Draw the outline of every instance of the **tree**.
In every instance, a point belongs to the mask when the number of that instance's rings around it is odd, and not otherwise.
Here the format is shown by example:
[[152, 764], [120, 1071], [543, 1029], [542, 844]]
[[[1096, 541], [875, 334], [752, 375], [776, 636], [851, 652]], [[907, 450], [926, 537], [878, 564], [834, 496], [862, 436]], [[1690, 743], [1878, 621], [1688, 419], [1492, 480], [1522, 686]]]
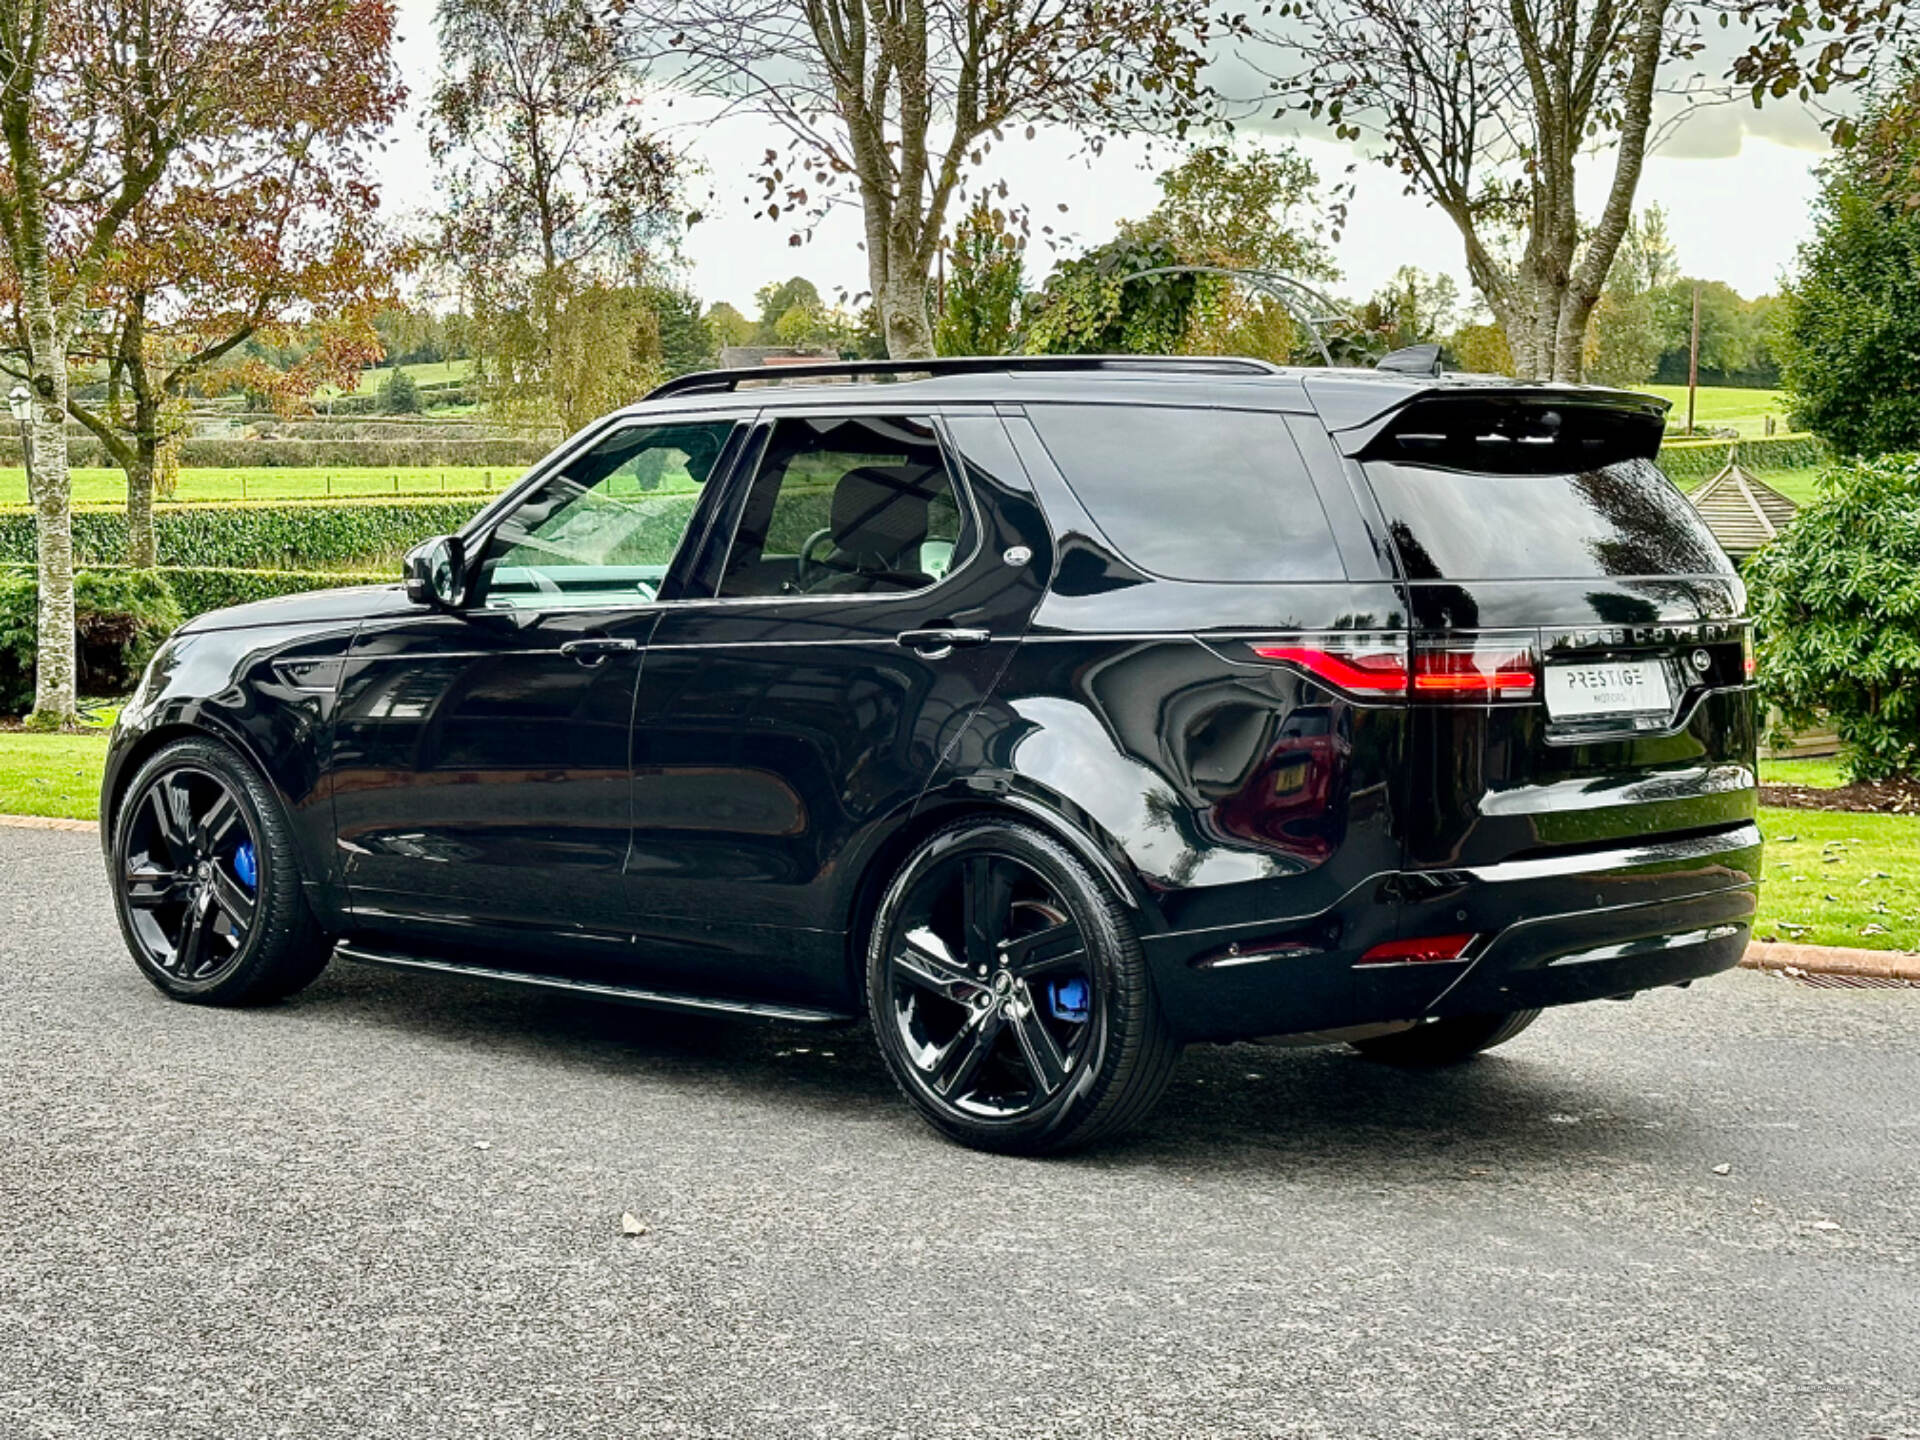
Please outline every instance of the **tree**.
[[702, 312], [697, 298], [687, 291], [671, 285], [657, 284], [644, 288], [645, 299], [655, 314], [659, 330], [662, 367], [668, 378], [710, 368], [718, 362], [718, 349], [714, 327]]
[[799, 244], [806, 224], [852, 192], [862, 209], [871, 293], [891, 356], [930, 357], [936, 348], [926, 305], [932, 271], [954, 195], [1009, 126], [1058, 123], [1098, 137], [1123, 132], [1181, 133], [1219, 118], [1220, 108], [1204, 77], [1210, 45], [1246, 31], [1243, 21], [1215, 18], [1202, 0], [722, 0], [621, 0], [635, 30], [675, 60], [679, 82], [774, 119], [791, 137], [788, 152], [769, 149], [759, 179], [761, 214], [802, 223], [790, 238]]
[[403, 94], [390, 56], [390, 26], [322, 23], [301, 37], [307, 48], [288, 79], [262, 92], [241, 86], [218, 127], [194, 136], [125, 224], [70, 347], [70, 357], [108, 382], [104, 404], [85, 404], [69, 390], [68, 413], [95, 435], [127, 478], [129, 563], [154, 565], [153, 501], [164, 449], [179, 435], [190, 389], [211, 383], [213, 367], [255, 337], [285, 339], [300, 331], [320, 337], [294, 365], [244, 367], [244, 378], [286, 408], [303, 403], [321, 384], [352, 384], [358, 370], [381, 354], [369, 315], [391, 292], [394, 270], [406, 257], [380, 234], [366, 162], [375, 139], [391, 123]]
[[936, 325], [936, 347], [940, 355], [1000, 355], [1014, 351], [1024, 285], [1024, 245], [1010, 226], [1007, 212], [982, 195], [960, 221], [948, 250], [948, 270], [945, 296]]
[[1820, 711], [1829, 716], [1846, 748], [1845, 762], [1853, 778], [1865, 780], [1920, 773], [1920, 459], [1907, 454], [1832, 470], [1821, 478], [1816, 500], [1801, 509], [1792, 525], [1748, 562], [1745, 571], [1759, 640], [1757, 673], [1765, 696], [1780, 708], [1789, 727], [1806, 728]]
[[403, 366], [394, 366], [384, 378], [378, 390], [379, 409], [388, 414], [407, 415], [420, 413], [423, 407], [417, 383]]
[[1678, 269], [1663, 210], [1656, 205], [1630, 223], [1593, 316], [1583, 360], [1584, 376], [1598, 383], [1625, 386], [1642, 385], [1653, 377], [1665, 345], [1662, 308], [1656, 297], [1678, 282]]
[[1115, 240], [1059, 265], [1031, 302], [1027, 336], [1027, 351], [1040, 354], [1173, 353], [1181, 350], [1201, 294], [1200, 278], [1185, 271], [1134, 279], [1140, 272], [1181, 265], [1183, 259], [1166, 240], [1124, 232]]
[[1904, 156], [1896, 151], [1884, 119], [1888, 98], [1880, 98], [1867, 120], [1884, 139], [1882, 153], [1860, 148], [1838, 154], [1826, 164], [1813, 238], [1801, 248], [1779, 328], [1783, 380], [1795, 421], [1823, 437], [1842, 452], [1869, 455], [1920, 448], [1920, 207], [1907, 192], [1909, 164], [1920, 164], [1920, 125], [1906, 133]]
[[756, 327], [735, 306], [726, 302], [717, 302], [707, 310], [705, 321], [712, 333], [716, 348], [746, 346], [753, 342]]
[[0, 127], [6, 149], [0, 171], [0, 223], [18, 292], [19, 346], [36, 404], [33, 432], [39, 594], [35, 724], [60, 726], [75, 721], [74, 597], [66, 417], [69, 397], [69, 349], [129, 222], [199, 140], [225, 132], [236, 113], [269, 107], [306, 81], [299, 56], [327, 52], [326, 33], [343, 26], [377, 37], [390, 33], [393, 12], [387, 0], [171, 0], [0, 0]]
[[[581, 362], [573, 348], [591, 338], [614, 345], [651, 333], [651, 349], [637, 355], [615, 350], [598, 357], [609, 376], [659, 364], [658, 328], [628, 324], [687, 219], [680, 201], [681, 161], [665, 143], [646, 129], [629, 97], [642, 79], [643, 66], [595, 0], [441, 0], [437, 16], [443, 70], [432, 95], [430, 147], [448, 204], [441, 219], [441, 246], [459, 277], [477, 330], [476, 377], [503, 412], [571, 423], [581, 387], [562, 373]], [[615, 294], [639, 286], [619, 300], [620, 316], [603, 325], [586, 325], [574, 302], [582, 296]]]
[[1430, 275], [1415, 266], [1401, 266], [1387, 284], [1378, 291], [1367, 307], [1392, 348], [1439, 341], [1454, 329], [1459, 304], [1458, 288], [1452, 276], [1442, 273]]
[[[1587, 326], [1624, 238], [1648, 148], [1694, 105], [1744, 92], [1754, 99], [1797, 92], [1804, 98], [1861, 77], [1876, 49], [1914, 22], [1894, 0], [1646, 0], [1514, 0], [1494, 7], [1465, 0], [1281, 0], [1273, 45], [1282, 59], [1273, 80], [1282, 107], [1330, 124], [1341, 140], [1371, 142], [1374, 155], [1447, 215], [1462, 236], [1469, 275], [1506, 333], [1520, 375], [1580, 379]], [[1717, 85], [1697, 71], [1709, 20], [1750, 28], [1752, 42]], [[1611, 146], [1603, 203], [1591, 221], [1583, 221], [1576, 202], [1576, 164], [1599, 143]], [[1664, 98], [1674, 114], [1656, 127], [1656, 102]]]
[[826, 308], [822, 297], [814, 283], [803, 277], [795, 276], [783, 282], [770, 282], [759, 289], [754, 296], [759, 314], [753, 343], [767, 346], [791, 343], [780, 338], [777, 330], [784, 318], [796, 311], [806, 314], [822, 313]]

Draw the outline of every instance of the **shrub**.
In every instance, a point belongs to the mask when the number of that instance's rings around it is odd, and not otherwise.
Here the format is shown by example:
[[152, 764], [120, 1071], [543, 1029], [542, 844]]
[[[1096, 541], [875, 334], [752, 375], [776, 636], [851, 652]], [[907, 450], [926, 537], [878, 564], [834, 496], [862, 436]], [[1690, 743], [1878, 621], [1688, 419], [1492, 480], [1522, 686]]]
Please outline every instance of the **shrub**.
[[1859, 780], [1914, 773], [1920, 765], [1920, 456], [1907, 455], [1833, 468], [1820, 478], [1815, 501], [1801, 509], [1793, 525], [1749, 560], [1745, 568], [1759, 640], [1758, 670], [1763, 692], [1792, 728], [1806, 728], [1820, 710], [1828, 715], [1845, 746], [1848, 771]]
[[403, 368], [395, 368], [384, 378], [379, 387], [380, 409], [387, 414], [418, 414], [422, 409], [422, 401], [418, 385], [410, 374]]
[[[129, 689], [160, 643], [184, 619], [168, 581], [152, 570], [78, 571], [75, 576], [76, 633], [79, 689], [83, 694], [116, 694]], [[0, 713], [21, 713], [32, 706], [37, 642], [38, 580], [30, 573], [0, 574]]]
[[[157, 557], [162, 566], [303, 570], [370, 570], [383, 568], [422, 540], [460, 528], [489, 500], [487, 496], [393, 501], [377, 498], [320, 502], [227, 502], [159, 507], [155, 517]], [[94, 567], [119, 563], [127, 553], [126, 516], [119, 510], [75, 510], [73, 517], [76, 563]], [[35, 554], [34, 517], [29, 509], [0, 510], [0, 563], [31, 563]]]
[[1678, 484], [1710, 478], [1724, 468], [1730, 455], [1750, 471], [1784, 470], [1812, 468], [1827, 464], [1832, 453], [1820, 438], [1802, 433], [1736, 440], [1682, 440], [1664, 444], [1657, 459], [1663, 471]]
[[399, 577], [397, 569], [379, 573], [351, 573], [332, 571], [250, 570], [203, 567], [165, 567], [159, 572], [172, 591], [185, 618], [190, 619], [213, 610], [279, 596], [338, 587], [396, 582]]

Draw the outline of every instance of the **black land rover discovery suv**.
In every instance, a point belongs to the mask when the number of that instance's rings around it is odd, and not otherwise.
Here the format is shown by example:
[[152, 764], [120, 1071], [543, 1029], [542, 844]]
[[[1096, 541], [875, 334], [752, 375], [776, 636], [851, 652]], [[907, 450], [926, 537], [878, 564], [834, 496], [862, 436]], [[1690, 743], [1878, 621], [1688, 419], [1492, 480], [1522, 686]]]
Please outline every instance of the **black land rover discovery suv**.
[[1087, 1142], [1141, 1118], [1164, 1086], [1182, 1042], [1312, 1033], [1401, 1064], [1458, 1060], [1516, 1034], [1542, 1007], [1684, 983], [1734, 965], [1746, 944], [1759, 875], [1754, 722], [1742, 585], [1700, 520], [1656, 467], [1664, 404], [1636, 394], [1502, 381], [1143, 358], [967, 362], [688, 377], [577, 435], [456, 534], [420, 546], [401, 585], [298, 595], [200, 616], [166, 643], [119, 720], [102, 794], [102, 833], [125, 940], [152, 983], [182, 1001], [257, 1003], [307, 985], [333, 957], [810, 1025], [867, 1017], [907, 1099], [940, 1130], [971, 1145], [1034, 1152]]

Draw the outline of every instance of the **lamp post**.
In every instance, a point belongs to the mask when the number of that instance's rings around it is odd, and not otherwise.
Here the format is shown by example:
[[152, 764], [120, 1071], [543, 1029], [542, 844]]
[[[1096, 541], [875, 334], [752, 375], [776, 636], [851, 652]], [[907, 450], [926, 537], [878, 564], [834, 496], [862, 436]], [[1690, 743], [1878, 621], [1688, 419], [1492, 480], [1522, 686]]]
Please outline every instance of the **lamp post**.
[[8, 394], [9, 409], [19, 425], [22, 444], [23, 463], [26, 473], [29, 499], [34, 500], [33, 469], [33, 450], [31, 424], [33, 405], [33, 395], [25, 384], [16, 384]]

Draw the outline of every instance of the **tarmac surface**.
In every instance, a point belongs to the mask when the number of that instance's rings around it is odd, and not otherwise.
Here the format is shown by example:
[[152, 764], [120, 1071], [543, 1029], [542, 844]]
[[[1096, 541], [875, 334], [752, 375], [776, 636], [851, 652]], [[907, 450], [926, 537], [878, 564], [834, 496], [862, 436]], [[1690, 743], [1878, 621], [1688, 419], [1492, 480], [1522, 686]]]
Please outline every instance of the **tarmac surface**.
[[1920, 989], [1821, 990], [1747, 971], [1633, 1001], [1555, 1011], [1498, 1053], [1439, 1075], [1393, 1072], [1334, 1049], [1194, 1048], [1157, 1115], [1130, 1140], [1066, 1162], [1013, 1161], [960, 1151], [923, 1128], [898, 1098], [864, 1032], [818, 1035], [680, 1018], [339, 964], [293, 1003], [248, 1013], [167, 1003], [124, 957], [91, 834], [0, 829], [0, 1409], [0, 1434], [27, 1437], [955, 1436], [1920, 1437]]

